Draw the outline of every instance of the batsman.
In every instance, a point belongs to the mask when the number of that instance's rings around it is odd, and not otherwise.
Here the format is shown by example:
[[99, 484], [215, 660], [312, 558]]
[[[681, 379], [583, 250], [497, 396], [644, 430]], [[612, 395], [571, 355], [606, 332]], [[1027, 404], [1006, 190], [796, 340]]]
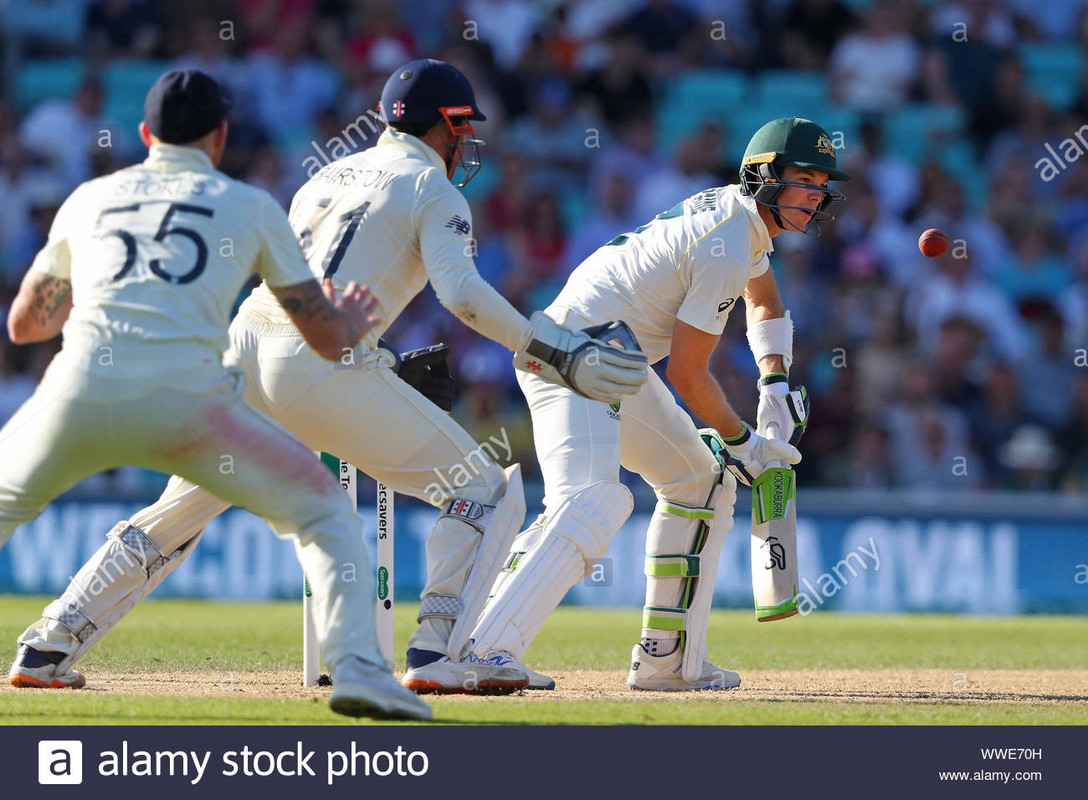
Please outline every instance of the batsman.
[[[667, 379], [690, 409], [713, 428], [699, 431], [655, 372], [635, 395], [613, 405], [585, 398], [531, 374], [517, 374], [532, 414], [535, 445], [545, 483], [544, 513], [518, 539], [473, 635], [476, 657], [527, 671], [531, 688], [554, 688], [554, 681], [520, 663], [524, 652], [569, 589], [591, 571], [633, 509], [632, 493], [618, 481], [620, 465], [638, 474], [654, 488], [658, 500], [647, 533], [645, 568], [647, 583], [641, 638], [634, 646], [628, 682], [632, 688], [654, 690], [728, 689], [740, 685], [738, 674], [707, 662], [707, 626], [721, 547], [732, 524], [737, 479], [750, 486], [767, 470], [800, 462], [795, 445], [808, 419], [807, 393], [789, 388], [793, 330], [768, 263], [773, 239], [786, 230], [818, 235], [844, 198], [827, 183], [851, 179], [838, 166], [829, 134], [813, 121], [792, 117], [773, 120], [758, 130], [746, 146], [738, 184], [704, 190], [631, 232], [616, 236], [579, 265], [545, 313], [558, 323], [575, 329], [623, 319], [653, 364], [668, 356]], [[741, 296], [745, 300], [749, 344], [761, 374], [756, 430], [740, 419], [707, 366], [733, 307]]]

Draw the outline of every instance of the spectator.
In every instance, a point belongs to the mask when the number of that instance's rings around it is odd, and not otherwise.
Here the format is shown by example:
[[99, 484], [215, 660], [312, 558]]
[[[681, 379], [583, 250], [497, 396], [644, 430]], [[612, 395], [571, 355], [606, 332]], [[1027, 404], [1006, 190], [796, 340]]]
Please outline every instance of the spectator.
[[616, 131], [633, 117], [643, 115], [654, 105], [648, 74], [644, 67], [646, 60], [645, 55], [633, 33], [621, 31], [610, 38], [608, 59], [604, 65], [588, 74], [581, 83], [579, 91], [593, 100], [601, 117]]
[[998, 362], [992, 365], [986, 377], [981, 396], [970, 408], [968, 412], [972, 439], [981, 458], [991, 486], [1007, 484], [1011, 478], [1009, 467], [1002, 459], [1001, 449], [1021, 426], [1038, 423], [1028, 413], [1023, 404], [1015, 371], [1009, 364]]
[[160, 21], [158, 4], [147, 0], [97, 0], [87, 8], [87, 34], [91, 51], [104, 60], [124, 58], [148, 58], [156, 54], [159, 44]]
[[974, 272], [970, 256], [956, 257], [949, 252], [937, 259], [938, 273], [919, 283], [908, 299], [908, 316], [923, 352], [933, 352], [941, 325], [952, 316], [965, 316], [987, 333], [987, 343], [998, 357], [1015, 361], [1026, 354], [1027, 346], [1024, 324], [1017, 311], [1001, 291]]
[[91, 157], [99, 124], [102, 104], [102, 86], [96, 78], [90, 77], [82, 81], [73, 99], [49, 98], [34, 108], [20, 127], [19, 136], [22, 143], [34, 156], [43, 160], [56, 179], [71, 186], [91, 177]]
[[[664, 168], [667, 162], [658, 153], [655, 148], [656, 129], [652, 118], [648, 112], [630, 118], [617, 132], [619, 141], [603, 148], [593, 160], [590, 169], [590, 192], [598, 197], [604, 190], [603, 184], [616, 172], [625, 172], [630, 180], [633, 193], [637, 194], [639, 188], [645, 177]], [[640, 223], [648, 221], [651, 217], [640, 217]]]
[[251, 58], [251, 70], [256, 114], [266, 131], [280, 144], [288, 146], [307, 140], [312, 136], [315, 124], [320, 113], [335, 101], [336, 82], [331, 70], [308, 54], [309, 23], [302, 19], [292, 24], [282, 27], [276, 36], [274, 49]]
[[690, 196], [720, 183], [715, 173], [718, 166], [717, 149], [721, 130], [717, 127], [717, 138], [712, 128], [704, 127], [680, 143], [673, 161], [644, 178], [638, 189], [635, 204], [635, 213], [640, 219], [649, 220]]
[[1052, 430], [1059, 430], [1071, 416], [1075, 368], [1075, 353], [1064, 343], [1064, 325], [1060, 314], [1051, 302], [1043, 301], [1035, 304], [1030, 318], [1037, 335], [1032, 337], [1038, 344], [1017, 366], [1018, 384], [1022, 390], [1025, 407], [1031, 416], [1040, 420]]
[[966, 412], [982, 400], [981, 387], [975, 377], [977, 370], [977, 356], [985, 335], [977, 325], [966, 317], [954, 316], [942, 323], [932, 364], [934, 379], [940, 401]]
[[698, 19], [694, 14], [682, 5], [671, 0], [646, 0], [641, 6], [622, 23], [624, 28], [635, 36], [641, 45], [655, 60], [660, 68], [669, 63], [667, 57], [679, 53], [686, 44], [686, 40], [698, 31]]
[[830, 54], [836, 43], [856, 25], [856, 17], [851, 7], [840, 0], [797, 0], [789, 5], [781, 27], [780, 50], [786, 66], [795, 69], [823, 72], [827, 70]]
[[169, 66], [173, 70], [197, 69], [214, 77], [229, 93], [235, 113], [248, 113], [253, 101], [250, 95], [250, 76], [245, 62], [233, 55], [234, 40], [226, 35], [221, 20], [213, 16], [195, 17], [190, 23], [186, 35], [185, 51]]
[[416, 57], [416, 38], [411, 28], [404, 24], [400, 17], [395, 3], [390, 0], [379, 0], [364, 5], [357, 31], [347, 46], [346, 55], [349, 61], [365, 64], [370, 68], [387, 76], [392, 70]]
[[605, 179], [603, 190], [595, 198], [595, 204], [592, 212], [575, 226], [568, 242], [562, 261], [569, 271], [596, 250], [621, 232], [631, 231], [644, 221], [633, 213], [633, 188], [627, 171], [616, 171]]
[[1015, 303], [1031, 299], [1045, 299], [1056, 300], [1072, 281], [1072, 276], [1066, 262], [1051, 250], [1051, 233], [1045, 219], [1025, 217], [1010, 233], [1010, 239], [1015, 243], [1013, 252], [1000, 263], [993, 272], [994, 281]]
[[[863, 174], [870, 186], [881, 187], [876, 199], [882, 218], [892, 214], [900, 218], [917, 200], [920, 189], [918, 170], [916, 166], [898, 154], [887, 149], [881, 124], [876, 119], [868, 119], [862, 122], [860, 130], [861, 154], [851, 154], [850, 158], [859, 160], [862, 165], [854, 169], [854, 174]], [[850, 205], [853, 205], [853, 190]]]
[[0, 198], [3, 198], [4, 213], [0, 215], [0, 283], [17, 286], [29, 263], [26, 252], [16, 252], [22, 243], [25, 232], [31, 228], [31, 207], [34, 197], [41, 193], [43, 185], [47, 187], [56, 182], [44, 171], [32, 167], [29, 153], [14, 136], [4, 136], [0, 133]]
[[566, 239], [560, 206], [554, 192], [542, 189], [530, 195], [524, 208], [521, 224], [510, 233], [511, 262], [517, 267], [506, 276], [502, 293], [515, 306], [527, 313], [546, 306], [562, 287], [568, 271], [562, 269], [561, 257], [565, 249]]
[[492, 48], [497, 65], [501, 68], [511, 70], [518, 64], [533, 34], [542, 20], [536, 4], [517, 0], [468, 0], [464, 5], [466, 22], [472, 24], [469, 29]]
[[895, 471], [891, 452], [889, 432], [879, 424], [865, 423], [851, 442], [849, 457], [839, 468], [840, 474], [834, 484], [847, 488], [863, 490], [885, 490], [895, 487]]
[[515, 150], [532, 163], [538, 180], [559, 192], [580, 190], [584, 188], [584, 178], [590, 159], [597, 149], [608, 145], [607, 133], [601, 130], [599, 121], [575, 110], [571, 90], [560, 76], [551, 76], [540, 83], [535, 90], [531, 114], [516, 121], [509, 126], [504, 137], [504, 147]]
[[837, 101], [860, 111], [884, 111], [901, 105], [907, 100], [920, 74], [920, 55], [918, 46], [908, 31], [904, 30], [893, 3], [883, 0], [879, 0], [862, 13], [862, 29], [839, 40], [832, 51], [830, 62], [833, 93]]
[[[901, 376], [909, 360], [903, 341], [902, 328], [899, 313], [884, 313], [876, 315], [873, 334], [863, 343], [856, 357], [859, 384], [867, 388], [856, 399], [856, 411], [877, 420], [883, 409], [895, 401], [901, 381]], [[843, 355], [849, 361], [851, 354], [847, 350]]]
[[1088, 227], [1072, 240], [1069, 246], [1068, 257], [1075, 279], [1074, 285], [1057, 300], [1066, 330], [1065, 348], [1071, 352], [1079, 348], [1088, 348]]
[[892, 457], [896, 484], [907, 488], [930, 489], [966, 488], [977, 486], [982, 476], [978, 463], [968, 445], [966, 417], [960, 412], [939, 402], [927, 364], [916, 361], [903, 373], [898, 402], [886, 410], [892, 446]]

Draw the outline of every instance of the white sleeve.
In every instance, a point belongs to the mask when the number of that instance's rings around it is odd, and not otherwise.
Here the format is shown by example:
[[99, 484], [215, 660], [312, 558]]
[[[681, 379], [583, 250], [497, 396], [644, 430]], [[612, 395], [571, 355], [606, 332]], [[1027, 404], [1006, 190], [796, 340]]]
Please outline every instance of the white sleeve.
[[315, 279], [300, 249], [295, 235], [283, 210], [270, 195], [261, 191], [258, 197], [259, 206], [257, 230], [260, 243], [260, 249], [254, 266], [259, 275], [269, 287], [277, 288], [296, 285]]
[[32, 262], [31, 269], [59, 279], [71, 281], [71, 252], [69, 240], [74, 222], [84, 216], [78, 213], [81, 193], [80, 186], [63, 203], [55, 216], [45, 245]]
[[522, 350], [528, 342], [531, 332], [530, 322], [478, 274], [474, 263], [471, 215], [467, 202], [438, 170], [430, 170], [421, 178], [417, 202], [422, 259], [430, 281], [441, 304], [474, 330], [516, 352]]
[[677, 319], [714, 336], [722, 334], [730, 312], [756, 269], [760, 275], [766, 268], [766, 264], [759, 270], [759, 261], [767, 262], [766, 252], [754, 258], [750, 251], [749, 236], [706, 236], [687, 250], [680, 268], [688, 272], [689, 287], [677, 313]]

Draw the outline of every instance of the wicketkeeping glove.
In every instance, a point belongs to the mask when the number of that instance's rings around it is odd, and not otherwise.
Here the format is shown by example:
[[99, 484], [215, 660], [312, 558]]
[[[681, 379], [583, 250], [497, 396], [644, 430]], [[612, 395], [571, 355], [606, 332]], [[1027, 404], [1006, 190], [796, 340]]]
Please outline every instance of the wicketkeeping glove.
[[447, 359], [450, 351], [448, 346], [441, 343], [397, 354], [384, 340], [379, 340], [379, 346], [391, 351], [397, 356], [397, 362], [392, 369], [403, 380], [444, 411], [451, 411], [454, 403], [456, 383], [448, 367]]
[[804, 432], [809, 419], [810, 405], [807, 390], [803, 385], [790, 390], [786, 373], [771, 373], [760, 378], [758, 382], [760, 396], [757, 413], [757, 430], [766, 435], [771, 424], [777, 425], [777, 437], [796, 447]]
[[780, 462], [791, 466], [800, 462], [801, 454], [796, 448], [787, 442], [773, 438], [763, 438], [746, 424], [742, 432], [735, 437], [721, 439], [728, 457], [723, 464], [744, 485], [751, 486], [753, 481], [764, 471], [775, 462]]
[[648, 381], [648, 359], [628, 326], [620, 320], [575, 331], [560, 325], [538, 310], [531, 316], [532, 330], [530, 340], [524, 349], [514, 353], [514, 368], [567, 387], [581, 396], [594, 400], [612, 403], [620, 401], [624, 396], [634, 394]]

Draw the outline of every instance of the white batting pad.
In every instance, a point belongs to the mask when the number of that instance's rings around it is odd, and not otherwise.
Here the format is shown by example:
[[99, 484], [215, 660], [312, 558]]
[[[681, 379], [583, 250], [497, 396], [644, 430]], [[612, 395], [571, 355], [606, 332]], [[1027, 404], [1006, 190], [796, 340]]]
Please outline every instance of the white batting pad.
[[494, 650], [503, 650], [520, 659], [549, 616], [570, 588], [585, 575], [606, 551], [611, 540], [633, 510], [633, 499], [629, 490], [618, 482], [600, 481], [569, 496], [546, 522], [539, 542], [523, 556], [513, 574], [491, 600], [472, 633], [473, 651], [482, 655]]
[[450, 635], [447, 652], [452, 660], [459, 661], [464, 653], [471, 632], [488, 599], [492, 585], [495, 581], [525, 517], [526, 509], [520, 466], [516, 464], [506, 468], [506, 490], [501, 500], [497, 503], [488, 520], [473, 563], [460, 598], [462, 606]]

